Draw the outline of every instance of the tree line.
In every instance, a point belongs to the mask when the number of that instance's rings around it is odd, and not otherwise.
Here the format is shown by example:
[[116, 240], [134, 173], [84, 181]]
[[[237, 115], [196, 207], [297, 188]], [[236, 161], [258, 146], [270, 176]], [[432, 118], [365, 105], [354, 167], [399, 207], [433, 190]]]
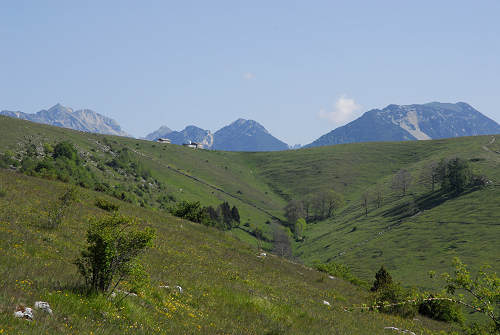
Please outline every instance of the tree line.
[[236, 206], [231, 207], [228, 202], [224, 202], [215, 208], [211, 206], [202, 207], [199, 201], [180, 201], [169, 210], [173, 215], [198, 223], [199, 223], [222, 230], [229, 230], [239, 226], [241, 221], [239, 211]]
[[344, 204], [343, 196], [333, 190], [324, 190], [316, 193], [312, 193], [305, 196], [303, 198], [290, 200], [284, 209], [284, 215], [287, 219], [288, 225], [297, 239], [301, 239], [306, 224], [323, 220], [333, 217], [336, 210]]
[[[484, 175], [475, 175], [472, 170], [469, 160], [457, 157], [429, 162], [422, 170], [418, 177], [418, 181], [428, 188], [430, 192], [440, 192], [448, 196], [457, 196], [470, 189], [487, 186], [490, 182]], [[402, 197], [407, 195], [414, 182], [414, 178], [408, 169], [399, 169], [392, 179], [391, 188]], [[379, 208], [383, 205], [384, 193], [382, 188], [379, 184], [373, 192], [366, 191], [361, 194], [361, 206], [364, 210], [365, 215], [368, 215], [369, 208], [370, 204], [374, 204], [375, 208]]]

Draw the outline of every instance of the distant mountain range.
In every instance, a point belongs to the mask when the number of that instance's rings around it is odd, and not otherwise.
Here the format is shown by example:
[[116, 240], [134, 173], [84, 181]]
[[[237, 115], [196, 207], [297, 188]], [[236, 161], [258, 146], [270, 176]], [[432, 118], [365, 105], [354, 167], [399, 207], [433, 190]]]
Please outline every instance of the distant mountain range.
[[322, 136], [305, 147], [309, 147], [360, 142], [391, 141], [421, 140], [492, 134], [500, 134], [500, 125], [482, 114], [466, 103], [460, 102], [454, 104], [433, 102], [425, 104], [403, 105], [390, 105], [381, 110], [377, 109], [370, 110], [357, 119], [344, 126], [339, 127]]
[[[382, 109], [374, 109], [367, 112], [357, 119], [343, 126], [337, 128], [322, 136], [305, 147], [309, 147], [361, 142], [392, 141], [421, 140], [492, 134], [500, 134], [500, 125], [482, 114], [466, 103], [445, 103], [433, 102], [425, 104], [403, 105], [389, 105]], [[231, 151], [276, 151], [300, 148], [298, 145], [291, 147], [270, 134], [261, 124], [252, 120], [239, 119], [213, 133], [210, 131], [191, 125], [180, 131], [176, 131], [164, 126], [144, 137], [149, 140], [155, 140], [159, 138], [168, 138], [172, 143], [181, 145], [190, 141], [200, 143], [207, 149]], [[75, 110], [58, 104], [49, 109], [40, 111], [34, 114], [29, 114], [18, 111], [1, 111], [0, 115], [18, 118], [36, 122], [83, 131], [90, 132], [123, 136], [131, 136], [122, 130], [118, 123], [114, 120], [88, 109]]]
[[272, 136], [264, 127], [257, 122], [252, 120], [239, 119], [229, 125], [222, 128], [213, 134], [209, 130], [205, 130], [194, 126], [189, 126], [181, 131], [174, 131], [164, 126], [152, 133], [148, 134], [145, 138], [149, 140], [155, 140], [160, 137], [170, 139], [173, 144], [182, 144], [190, 141], [204, 144], [204, 148], [209, 149], [231, 151], [273, 151], [286, 150], [290, 147], [285, 143]]
[[124, 132], [116, 121], [93, 111], [89, 109], [83, 109], [74, 111], [71, 108], [65, 107], [60, 104], [56, 104], [56, 105], [47, 110], [42, 110], [33, 114], [24, 113], [19, 111], [1, 111], [0, 115], [12, 117], [50, 125], [73, 129], [88, 132], [124, 136], [131, 136]]

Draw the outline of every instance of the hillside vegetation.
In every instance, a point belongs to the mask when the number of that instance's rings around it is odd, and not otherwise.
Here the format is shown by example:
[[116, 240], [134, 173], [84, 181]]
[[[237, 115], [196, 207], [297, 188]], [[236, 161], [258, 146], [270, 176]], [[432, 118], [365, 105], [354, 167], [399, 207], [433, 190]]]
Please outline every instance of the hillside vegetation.
[[[0, 200], [0, 333], [5, 334], [144, 334], [160, 333], [169, 334], [301, 334], [305, 332], [317, 334], [385, 334], [384, 326], [411, 330], [419, 334], [427, 334], [449, 326], [423, 318], [414, 321], [372, 312], [346, 311], [342, 308], [367, 302], [367, 292], [339, 279], [330, 279], [326, 275], [271, 255], [261, 256], [257, 250], [233, 238], [230, 234], [117, 200], [83, 188], [76, 189], [76, 201], [67, 212], [59, 226], [49, 229], [46, 225], [51, 206], [68, 188], [67, 184], [0, 170], [0, 185], [4, 193]], [[139, 296], [111, 299], [102, 295], [88, 296], [79, 289], [82, 282], [73, 263], [85, 243], [85, 235], [89, 217], [101, 217], [109, 214], [95, 205], [97, 199], [103, 199], [118, 206], [120, 213], [138, 218], [143, 225], [154, 228], [157, 235], [153, 248], [141, 257], [152, 279]], [[38, 300], [48, 301], [54, 313], [52, 317], [37, 311], [33, 322], [12, 318], [13, 312], [18, 305], [32, 306]], [[324, 305], [323, 300], [328, 301], [332, 306]], [[181, 294], [175, 285], [182, 287]]]

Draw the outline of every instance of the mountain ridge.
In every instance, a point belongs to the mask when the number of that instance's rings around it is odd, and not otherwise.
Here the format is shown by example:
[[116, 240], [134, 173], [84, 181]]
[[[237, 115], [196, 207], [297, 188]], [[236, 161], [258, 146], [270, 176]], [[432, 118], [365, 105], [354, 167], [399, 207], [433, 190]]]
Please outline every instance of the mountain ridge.
[[32, 114], [19, 111], [14, 111], [2, 110], [0, 113], [2, 115], [35, 122], [87, 132], [97, 133], [111, 135], [125, 136], [130, 137], [130, 135], [123, 131], [118, 123], [113, 119], [88, 109], [73, 110], [72, 108], [64, 106], [58, 103], [47, 110], [44, 109]]
[[494, 134], [500, 133], [500, 125], [484, 115], [465, 102], [449, 103], [431, 102], [424, 104], [401, 105], [391, 104], [382, 109], [373, 109], [366, 112], [360, 117], [343, 126], [337, 128], [322, 136], [305, 147], [364, 142], [422, 140]]
[[161, 137], [170, 139], [173, 144], [181, 145], [190, 141], [203, 144], [204, 148], [209, 149], [229, 151], [266, 151], [289, 150], [289, 145], [272, 136], [266, 128], [256, 121], [240, 118], [235, 121], [213, 133], [209, 130], [206, 130], [192, 125], [188, 126], [182, 131], [173, 131], [166, 126], [162, 126], [157, 130], [144, 137], [149, 140], [155, 140]]

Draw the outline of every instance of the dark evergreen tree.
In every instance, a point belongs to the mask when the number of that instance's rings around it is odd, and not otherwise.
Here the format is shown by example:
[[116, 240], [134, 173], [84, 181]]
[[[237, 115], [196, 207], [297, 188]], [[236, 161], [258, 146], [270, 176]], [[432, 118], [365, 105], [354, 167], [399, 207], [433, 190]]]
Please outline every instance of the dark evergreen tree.
[[372, 289], [370, 290], [375, 292], [386, 288], [391, 286], [393, 282], [391, 276], [388, 272], [384, 267], [385, 266], [381, 266], [381, 267], [377, 273], [376, 272], [375, 279]]
[[448, 161], [447, 166], [445, 178], [443, 184], [443, 188], [454, 193], [458, 194], [464, 191], [465, 188], [469, 185], [471, 178], [471, 173], [469, 165], [467, 161], [459, 158], [455, 158]]
[[223, 202], [219, 207], [223, 225], [224, 225], [226, 229], [231, 229], [232, 225], [232, 217], [231, 208], [228, 202]]
[[235, 222], [239, 224], [240, 222], [240, 215], [238, 210], [236, 206], [233, 206], [231, 211], [232, 215], [232, 218]]
[[205, 207], [204, 209], [206, 212], [209, 218], [216, 223], [218, 223], [220, 222], [220, 218], [219, 213], [211, 206], [207, 206], [209, 207]]

